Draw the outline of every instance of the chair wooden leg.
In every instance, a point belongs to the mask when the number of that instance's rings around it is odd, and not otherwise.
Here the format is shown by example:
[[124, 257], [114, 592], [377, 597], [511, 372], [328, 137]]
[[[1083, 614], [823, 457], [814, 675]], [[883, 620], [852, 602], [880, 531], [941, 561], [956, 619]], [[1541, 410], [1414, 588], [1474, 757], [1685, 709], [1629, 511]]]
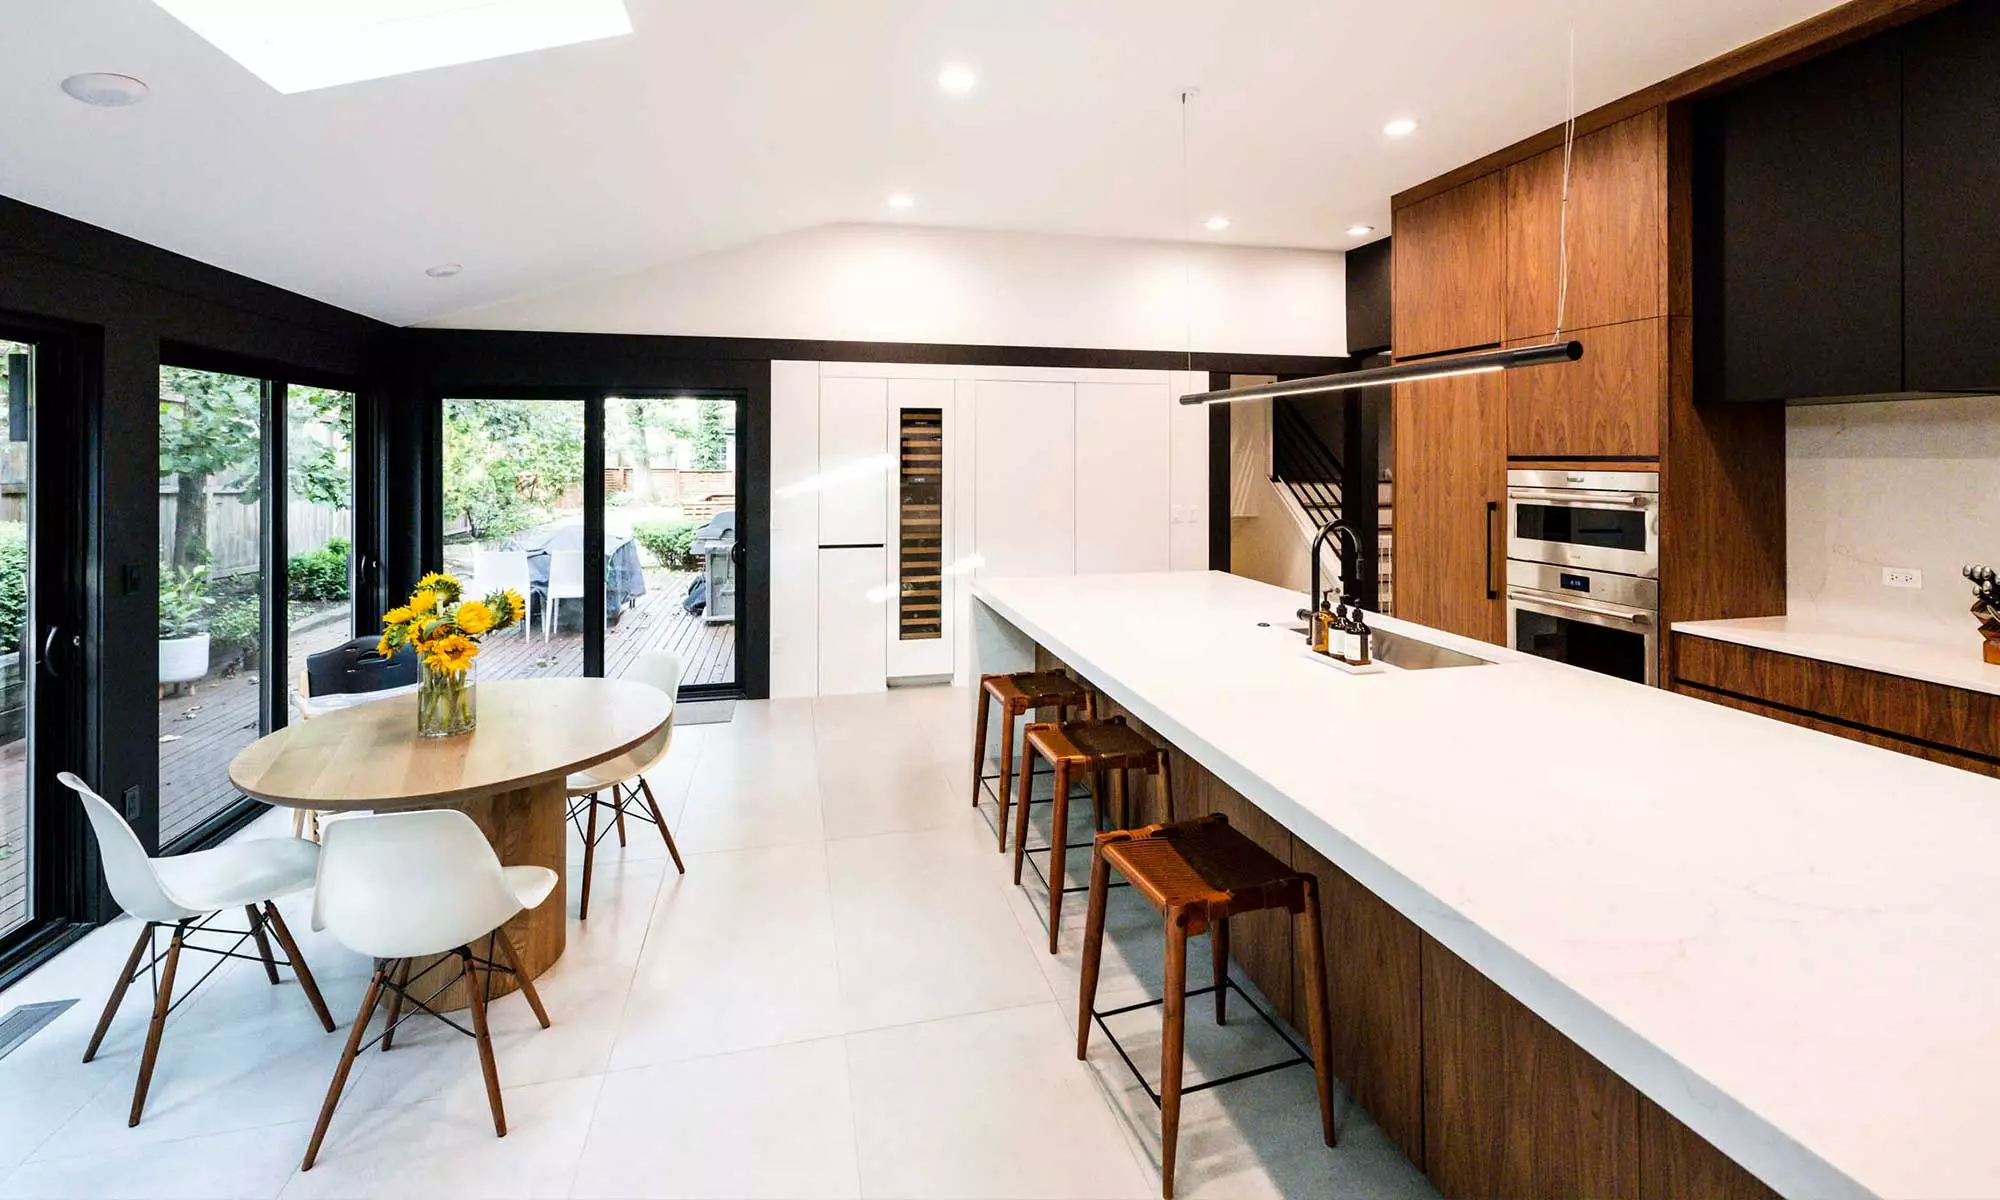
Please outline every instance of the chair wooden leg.
[[1082, 955], [1077, 1022], [1077, 1056], [1080, 1061], [1086, 1057], [1099, 978], [1103, 937], [1107, 905], [1109, 877], [1109, 862], [1100, 848], [1094, 848], [1089, 892], [1084, 945]]
[[315, 1128], [302, 1161], [301, 1171], [309, 1171], [313, 1167], [350, 1072], [384, 987], [388, 964], [386, 960], [377, 960], [368, 988], [361, 1003], [330, 1084]]
[[186, 921], [175, 926], [156, 990], [153, 1011], [139, 1068], [127, 1125], [135, 1127], [140, 1121], [156, 1062], [166, 1019], [172, 1006], [173, 986], [184, 941]]
[[388, 992], [388, 1003], [385, 1032], [380, 1043], [380, 1050], [386, 1054], [392, 1047], [394, 1032], [401, 1017], [405, 994], [412, 973], [412, 959], [405, 958], [397, 962], [391, 978], [385, 979], [385, 988]]
[[[1024, 744], [1017, 796], [1014, 808], [1014, 842], [1012, 868], [1012, 881], [1016, 887], [1021, 884], [1030, 814], [1031, 791], [1035, 751], [1032, 744]], [[1002, 792], [1000, 829], [1005, 831], [1007, 819], [1007, 803]]]
[[271, 932], [275, 936], [316, 1015], [327, 1032], [334, 1032], [335, 1024], [303, 955], [274, 903], [267, 900], [264, 905], [264, 915]]
[[578, 920], [587, 920], [590, 899], [595, 847], [597, 839], [598, 804], [596, 795], [592, 793], [587, 808], [587, 826], [584, 838], [585, 843]]
[[280, 980], [275, 959], [273, 955], [269, 939], [264, 928], [262, 917], [256, 905], [250, 904], [243, 907], [249, 922], [251, 935], [261, 958], [270, 984], [274, 986], [279, 984]]
[[111, 992], [92, 1036], [82, 1057], [82, 1062], [88, 1063], [93, 1060], [138, 969], [141, 956], [151, 946], [154, 924], [145, 921], [120, 975]]
[[1230, 948], [1228, 919], [1224, 918], [1211, 923], [1211, 942], [1212, 974], [1215, 987], [1214, 996], [1215, 1021], [1218, 1026], [1226, 1025], [1226, 1003]]
[[1055, 764], [1054, 775], [1055, 788], [1051, 832], [1051, 856], [1048, 874], [1049, 910], [1048, 950], [1051, 955], [1057, 954], [1060, 929], [1061, 910], [1065, 881], [1068, 810], [1068, 796], [1071, 781], [1067, 761], [1059, 759]]
[[497, 1137], [505, 1137], [507, 1132], [501, 1090], [488, 1027], [485, 990], [474, 978], [471, 948], [466, 946], [460, 953], [466, 980], [466, 990], [470, 1000], [469, 1007], [483, 1075]]
[[1186, 934], [1179, 909], [1170, 909], [1166, 915], [1165, 979], [1163, 1010], [1161, 1081], [1162, 1197], [1170, 1200], [1173, 1194], [1182, 1084], [1185, 1024], [1186, 958]]
[[[981, 800], [984, 755], [989, 729], [989, 713], [991, 701], [986, 691], [986, 677], [982, 677], [977, 694], [977, 708], [973, 743], [971, 791], [972, 807], [977, 808]], [[1005, 847], [1004, 814], [1000, 823], [1001, 830], [1000, 837], [1002, 853]], [[1001, 801], [1004, 807], [1004, 794]]]
[[621, 785], [613, 784], [613, 800], [614, 816], [619, 846], [624, 849], [628, 845], [627, 838], [624, 805], [624, 797], [621, 791]]
[[639, 784], [654, 821], [660, 832], [678, 872], [684, 875], [686, 870], [668, 825], [665, 820], [650, 787], [649, 783], [642, 774], [639, 778]]
[[530, 975], [523, 970], [518, 956], [510, 938], [503, 927], [495, 931], [494, 937], [508, 967], [512, 972], [524, 996], [542, 1028], [549, 1028], [551, 1023]]
[[1304, 883], [1304, 943], [1301, 949], [1304, 981], [1308, 990], [1306, 1000], [1309, 1031], [1325, 1145], [1333, 1148], [1337, 1143], [1333, 1107], [1329, 1018], [1324, 948], [1319, 897], [1316, 880], [1309, 878]]

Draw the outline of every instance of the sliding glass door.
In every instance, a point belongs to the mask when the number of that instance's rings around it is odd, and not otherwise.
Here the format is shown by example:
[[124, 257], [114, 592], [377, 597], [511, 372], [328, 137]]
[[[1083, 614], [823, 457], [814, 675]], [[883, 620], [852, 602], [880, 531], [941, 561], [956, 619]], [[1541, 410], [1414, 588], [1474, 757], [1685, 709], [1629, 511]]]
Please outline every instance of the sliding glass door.
[[31, 721], [34, 699], [34, 663], [38, 646], [31, 607], [31, 553], [35, 494], [32, 446], [35, 388], [35, 347], [29, 344], [0, 340], [0, 388], [7, 398], [7, 439], [0, 451], [0, 939], [23, 927], [34, 917], [32, 886], [36, 860], [31, 816], [33, 807]]

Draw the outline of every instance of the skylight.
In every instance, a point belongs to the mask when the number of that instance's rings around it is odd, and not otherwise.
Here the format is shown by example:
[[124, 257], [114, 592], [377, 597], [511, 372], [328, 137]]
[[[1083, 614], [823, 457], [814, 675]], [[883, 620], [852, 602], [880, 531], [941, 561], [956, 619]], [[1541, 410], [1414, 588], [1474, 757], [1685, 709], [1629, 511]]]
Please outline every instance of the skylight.
[[159, 6], [278, 91], [288, 94], [630, 34], [631, 24], [622, 0], [153, 0]]

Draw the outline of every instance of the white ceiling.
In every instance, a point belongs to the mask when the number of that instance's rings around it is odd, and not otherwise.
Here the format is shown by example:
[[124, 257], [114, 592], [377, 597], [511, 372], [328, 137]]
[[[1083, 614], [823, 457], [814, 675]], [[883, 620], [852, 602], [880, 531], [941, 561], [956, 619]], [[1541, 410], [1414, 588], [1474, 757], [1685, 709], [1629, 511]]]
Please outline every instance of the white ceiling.
[[[280, 95], [146, 0], [0, 0], [0, 192], [399, 324], [826, 223], [896, 219], [943, 226], [1173, 239], [1184, 231], [1177, 95], [1185, 84], [1202, 89], [1190, 112], [1191, 210], [1197, 236], [1273, 246], [1345, 248], [1353, 222], [1387, 228], [1389, 194], [1560, 120], [1568, 28], [1575, 27], [1579, 106], [1592, 107], [1834, 5], [1828, 0], [1236, 0], [699, 0], [628, 0], [633, 36], [292, 95]], [[148, 81], [152, 95], [133, 108], [91, 109], [60, 92], [60, 79], [82, 71], [120, 71]], [[961, 99], [941, 94], [934, 77], [948, 59], [974, 67], [979, 86]], [[1393, 142], [1380, 129], [1398, 115], [1422, 122], [1416, 136]], [[884, 198], [898, 188], [917, 198], [908, 214], [891, 214]], [[458, 278], [430, 280], [425, 267], [463, 262]], [[1235, 221], [1222, 235], [1199, 228], [1216, 211]]]

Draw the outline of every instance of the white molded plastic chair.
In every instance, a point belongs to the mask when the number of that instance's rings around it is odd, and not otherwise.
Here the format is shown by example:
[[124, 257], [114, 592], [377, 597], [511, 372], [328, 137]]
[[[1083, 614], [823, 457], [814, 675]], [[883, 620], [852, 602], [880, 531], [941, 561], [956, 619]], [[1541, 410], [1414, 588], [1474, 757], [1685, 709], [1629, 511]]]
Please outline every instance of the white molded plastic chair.
[[584, 599], [584, 574], [583, 553], [579, 550], [550, 550], [550, 568], [543, 609], [545, 645], [548, 641], [561, 601], [574, 599], [580, 602]]
[[[672, 712], [661, 730], [627, 753], [569, 775], [565, 788], [572, 801], [569, 816], [584, 840], [584, 855], [579, 920], [587, 920], [595, 845], [602, 836], [598, 829], [598, 807], [612, 808], [620, 847], [626, 845], [626, 815], [657, 825], [679, 873], [686, 871], [668, 827], [643, 774], [663, 762], [673, 740]], [[655, 687], [667, 695], [671, 709], [687, 665], [684, 657], [668, 650], [642, 653], [622, 679]], [[600, 798], [605, 790], [612, 794], [609, 801]], [[578, 816], [587, 812], [587, 826]], [[644, 808], [636, 806], [643, 797]]]
[[[502, 925], [520, 912], [543, 904], [559, 883], [556, 872], [540, 866], [502, 866], [483, 832], [464, 812], [442, 809], [345, 817], [324, 824], [312, 927], [329, 931], [347, 947], [375, 959], [373, 975], [333, 1077], [301, 1168], [311, 1170], [382, 992], [390, 993], [387, 1026], [376, 1040], [389, 1050], [406, 1001], [436, 1016], [410, 989], [440, 965], [455, 959], [464, 985], [497, 1136], [506, 1136], [504, 1111], [486, 1017], [487, 995], [494, 970], [513, 974], [542, 1028], [551, 1022]], [[442, 956], [412, 975], [412, 959]], [[473, 946], [487, 940], [487, 954], [475, 954]], [[495, 946], [505, 961], [493, 959]]]
[[[229, 957], [253, 939], [271, 984], [279, 984], [278, 965], [290, 966], [326, 1031], [336, 1028], [306, 963], [272, 900], [310, 888], [318, 862], [318, 846], [298, 838], [256, 839], [230, 843], [213, 849], [164, 858], [151, 858], [120, 812], [71, 772], [61, 772], [57, 779], [80, 797], [97, 843], [107, 885], [121, 908], [144, 924], [83, 1055], [84, 1063], [92, 1062], [133, 979], [158, 965], [153, 1007], [127, 1123], [135, 1127], [141, 1119], [167, 1016], [175, 1008], [174, 983], [184, 949]], [[244, 911], [250, 924], [247, 930], [222, 929], [209, 925], [223, 910]], [[163, 926], [173, 929], [164, 957], [158, 950], [154, 932]], [[235, 939], [224, 946], [202, 945], [190, 939], [202, 935]], [[266, 929], [278, 939], [285, 958], [274, 957]]]
[[[512, 589], [525, 599], [532, 593], [529, 557], [526, 551], [475, 549], [473, 557], [473, 581], [468, 593], [484, 597], [497, 590]], [[525, 620], [522, 624], [523, 638], [532, 636], [529, 623]]]

